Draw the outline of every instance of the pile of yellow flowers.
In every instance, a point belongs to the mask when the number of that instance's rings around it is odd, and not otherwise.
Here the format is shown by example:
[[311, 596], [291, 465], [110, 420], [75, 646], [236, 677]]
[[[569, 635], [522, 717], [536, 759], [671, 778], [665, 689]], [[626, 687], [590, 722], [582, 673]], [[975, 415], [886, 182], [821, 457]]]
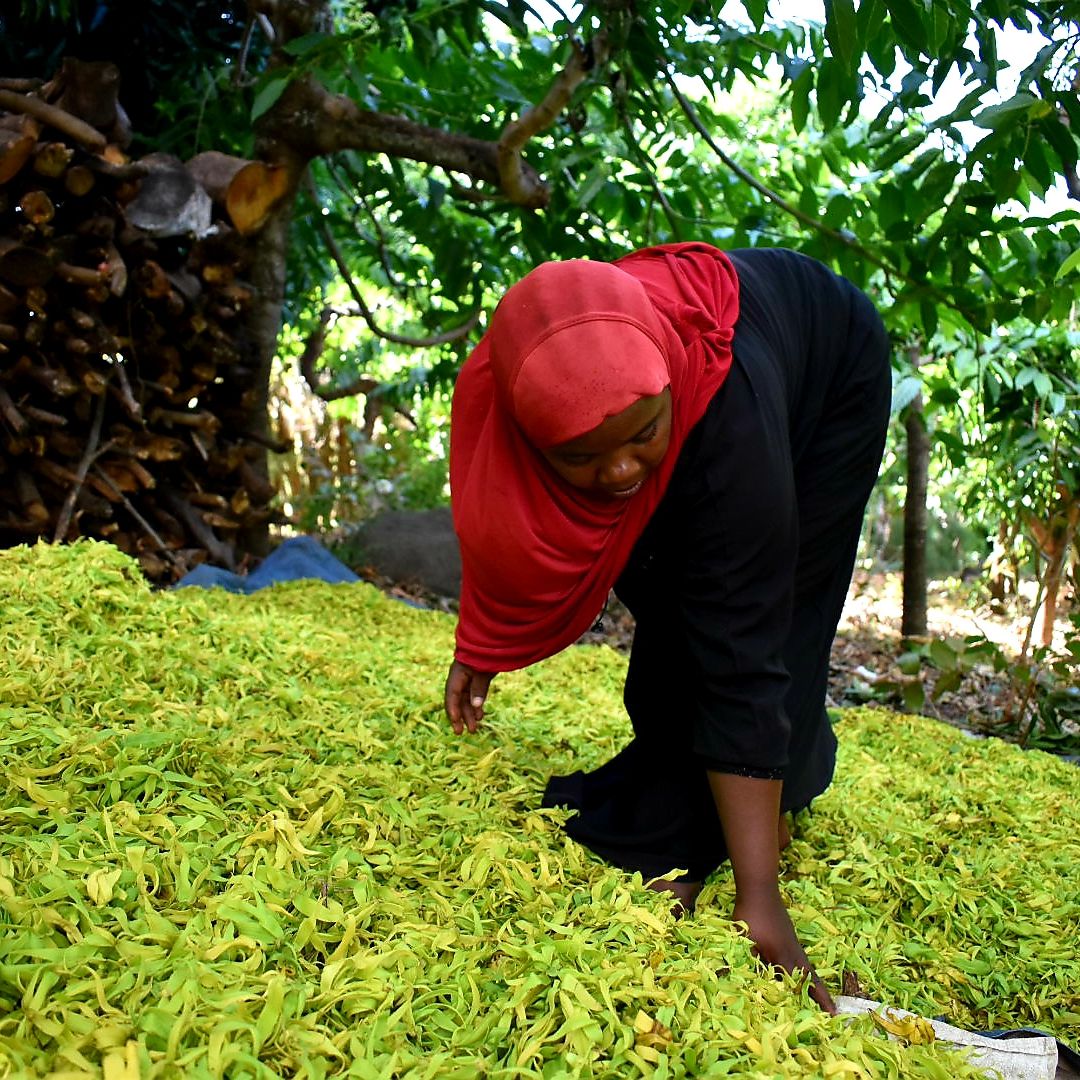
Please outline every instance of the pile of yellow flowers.
[[[674, 919], [664, 898], [570, 842], [559, 829], [564, 812], [537, 809], [547, 775], [600, 764], [630, 736], [620, 703], [624, 659], [605, 647], [577, 647], [527, 671], [501, 676], [478, 735], [455, 739], [441, 711], [441, 688], [452, 645], [452, 619], [392, 601], [368, 585], [285, 584], [248, 596], [192, 589], [153, 593], [130, 559], [107, 545], [86, 542], [0, 552], [0, 1077], [549, 1077], [971, 1077], [979, 1075], [941, 1044], [892, 1039], [868, 1017], [847, 1021], [820, 1013], [801, 986], [762, 967], [729, 917], [733, 889], [726, 869], [709, 882], [693, 917]], [[783, 860], [785, 896], [807, 952], [834, 993], [855, 979], [863, 995], [970, 1028], [1035, 1025], [1071, 1041], [1080, 1033], [1080, 768], [921, 719], [861, 709], [839, 715], [841, 755], [835, 784], [803, 819]]]

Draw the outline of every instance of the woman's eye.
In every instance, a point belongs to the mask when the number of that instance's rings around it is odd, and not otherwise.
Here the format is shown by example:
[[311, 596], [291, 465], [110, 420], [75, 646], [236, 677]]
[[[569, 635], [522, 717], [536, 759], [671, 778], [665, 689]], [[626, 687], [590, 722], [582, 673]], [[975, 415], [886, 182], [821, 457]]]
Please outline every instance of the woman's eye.
[[593, 456], [585, 454], [569, 454], [567, 455], [562, 455], [560, 459], [565, 465], [572, 467], [587, 465], [591, 460]]
[[634, 442], [640, 444], [646, 443], [652, 440], [657, 434], [658, 425], [655, 421], [643, 430], [634, 438]]

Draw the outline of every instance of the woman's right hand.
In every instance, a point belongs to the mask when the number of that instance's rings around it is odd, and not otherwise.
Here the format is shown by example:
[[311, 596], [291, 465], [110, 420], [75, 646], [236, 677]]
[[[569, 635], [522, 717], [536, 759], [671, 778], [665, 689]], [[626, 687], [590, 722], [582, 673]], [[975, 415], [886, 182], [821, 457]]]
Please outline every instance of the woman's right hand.
[[744, 896], [737, 890], [732, 919], [746, 924], [748, 935], [754, 943], [754, 952], [765, 962], [797, 975], [801, 972], [810, 983], [809, 995], [824, 1011], [836, 1015], [837, 1008], [828, 990], [810, 963], [798, 939], [789, 915], [784, 905], [778, 888], [762, 888]]
[[478, 672], [454, 659], [450, 667], [445, 686], [445, 708], [450, 720], [454, 733], [460, 735], [466, 728], [473, 734], [483, 716], [483, 710], [489, 687], [495, 673]]

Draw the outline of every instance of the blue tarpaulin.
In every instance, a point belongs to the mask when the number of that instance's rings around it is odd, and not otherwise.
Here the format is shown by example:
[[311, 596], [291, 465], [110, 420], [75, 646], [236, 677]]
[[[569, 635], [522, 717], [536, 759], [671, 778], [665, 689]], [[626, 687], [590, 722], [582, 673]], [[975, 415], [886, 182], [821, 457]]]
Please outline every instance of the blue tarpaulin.
[[174, 587], [187, 587], [220, 588], [237, 593], [250, 593], [279, 582], [307, 579], [315, 579], [333, 583], [354, 583], [361, 580], [355, 573], [312, 538], [304, 536], [283, 541], [251, 574], [243, 575], [221, 568], [201, 564], [182, 577]]

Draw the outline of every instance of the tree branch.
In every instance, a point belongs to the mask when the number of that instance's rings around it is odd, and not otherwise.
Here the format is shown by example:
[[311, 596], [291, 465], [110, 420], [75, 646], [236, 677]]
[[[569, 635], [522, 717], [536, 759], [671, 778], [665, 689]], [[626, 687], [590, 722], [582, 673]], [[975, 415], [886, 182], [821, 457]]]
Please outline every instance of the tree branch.
[[10, 90], [0, 89], [0, 108], [30, 116], [66, 134], [89, 150], [99, 152], [105, 149], [108, 140], [97, 129], [62, 109], [32, 96], [23, 95]]
[[479, 321], [480, 309], [476, 310], [465, 323], [448, 331], [427, 337], [418, 338], [383, 330], [375, 322], [373, 314], [365, 302], [329, 226], [321, 215], [316, 215], [317, 222], [331, 256], [348, 288], [357, 309], [356, 313], [346, 312], [342, 314], [357, 314], [364, 319], [372, 333], [385, 340], [415, 348], [425, 348], [454, 342], [467, 336]]
[[[360, 206], [369, 219], [374, 230], [374, 239], [370, 241], [367, 236], [362, 237], [378, 249], [381, 264], [391, 286], [396, 289], [404, 289], [404, 284], [398, 277], [391, 264], [389, 248], [386, 235], [378, 219], [362, 193], [362, 183], [345, 160], [332, 161], [328, 159], [323, 163], [328, 173], [344, 196]], [[345, 182], [338, 174], [336, 167], [339, 161], [349, 182]], [[308, 189], [310, 197], [315, 197], [314, 184], [309, 184]]]
[[534, 209], [547, 205], [551, 191], [546, 184], [535, 182], [527, 164], [521, 156], [521, 151], [530, 139], [550, 126], [570, 101], [575, 90], [594, 68], [605, 64], [608, 53], [607, 36], [602, 30], [586, 47], [575, 39], [571, 39], [572, 55], [568, 64], [556, 78], [542, 100], [504, 128], [497, 145], [497, 159], [500, 187], [513, 203]]
[[[500, 186], [497, 142], [449, 133], [411, 121], [404, 117], [362, 109], [348, 97], [330, 94], [312, 80], [304, 77], [295, 80], [267, 116], [272, 128], [268, 132], [309, 160], [350, 149], [428, 163], [465, 174], [477, 180]], [[523, 165], [525, 181], [532, 191], [544, 187], [538, 173], [530, 166]]]
[[106, 403], [106, 394], [102, 393], [98, 397], [91, 428], [84, 452], [76, 471], [76, 478], [66, 497], [57, 520], [52, 543], [59, 544], [65, 537], [73, 515], [76, 501], [91, 465], [114, 445], [114, 440], [110, 440], [99, 447], [100, 438]]

